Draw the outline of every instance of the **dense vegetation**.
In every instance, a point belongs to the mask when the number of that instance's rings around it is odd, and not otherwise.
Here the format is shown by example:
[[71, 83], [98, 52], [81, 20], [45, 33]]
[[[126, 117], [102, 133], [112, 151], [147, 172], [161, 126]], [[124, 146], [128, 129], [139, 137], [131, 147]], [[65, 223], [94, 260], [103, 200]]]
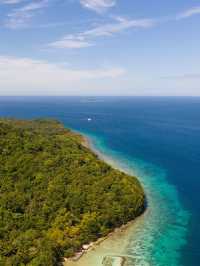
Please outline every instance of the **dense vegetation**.
[[66, 129], [58, 121], [48, 120], [23, 121], [8, 119], [0, 119], [0, 265], [15, 266], [15, 265], [42, 266], [58, 265], [62, 256], [72, 256], [84, 244], [106, 235], [114, 228], [123, 224], [136, 217], [143, 211], [145, 198], [143, 191], [137, 179], [112, 168], [104, 162], [97, 158], [95, 154], [81, 144], [82, 137]]

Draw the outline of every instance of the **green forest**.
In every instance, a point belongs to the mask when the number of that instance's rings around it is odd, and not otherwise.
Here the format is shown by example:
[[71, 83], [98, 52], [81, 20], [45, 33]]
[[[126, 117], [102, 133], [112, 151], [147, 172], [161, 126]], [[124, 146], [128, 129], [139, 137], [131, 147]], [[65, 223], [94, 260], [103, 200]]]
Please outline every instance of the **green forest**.
[[55, 120], [41, 119], [27, 121], [29, 120], [1, 119], [0, 120], [0, 266], [7, 266], [25, 265], [32, 266], [47, 266], [60, 265], [63, 257], [69, 257], [81, 249], [82, 245], [96, 240], [100, 237], [105, 236], [115, 228], [135, 218], [143, 212], [145, 205], [145, 194], [139, 182], [136, 178], [114, 169], [100, 159], [89, 149], [83, 145], [83, 137], [65, 128], [62, 124]]

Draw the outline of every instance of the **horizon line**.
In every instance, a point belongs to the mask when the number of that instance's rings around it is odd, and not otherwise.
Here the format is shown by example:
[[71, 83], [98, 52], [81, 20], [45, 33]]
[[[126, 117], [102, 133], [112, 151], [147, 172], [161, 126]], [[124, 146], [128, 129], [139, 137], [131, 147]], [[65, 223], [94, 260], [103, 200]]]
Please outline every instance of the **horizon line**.
[[8, 97], [6, 98], [13, 97], [11, 98], [16, 97], [50, 97], [142, 97], [147, 97], [151, 98], [156, 97], [154, 98], [158, 97], [167, 98], [167, 97], [176, 98], [187, 98], [185, 97], [199, 98], [200, 96], [200, 95], [0, 95], [0, 97]]

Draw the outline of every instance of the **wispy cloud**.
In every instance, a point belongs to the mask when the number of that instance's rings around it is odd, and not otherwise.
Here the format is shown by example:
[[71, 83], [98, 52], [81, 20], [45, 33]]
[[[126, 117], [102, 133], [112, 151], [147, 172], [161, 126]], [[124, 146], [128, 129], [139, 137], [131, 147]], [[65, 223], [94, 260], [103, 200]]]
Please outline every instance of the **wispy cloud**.
[[9, 4], [7, 5], [17, 4], [22, 2], [25, 0], [0, 0], [0, 4]]
[[93, 45], [94, 45], [94, 40], [98, 37], [106, 37], [111, 36], [129, 29], [145, 29], [153, 27], [156, 23], [157, 22], [151, 19], [143, 19], [133, 20], [120, 17], [116, 17], [118, 18], [114, 18], [116, 22], [101, 25], [77, 34], [73, 34], [67, 35], [62, 38], [61, 39], [51, 43], [48, 46], [56, 48], [69, 48], [73, 49], [89, 47]]
[[132, 19], [128, 19], [121, 17], [115, 17], [116, 22], [108, 24], [101, 25], [97, 27], [87, 31], [84, 34], [88, 36], [110, 36], [128, 29], [134, 28], [137, 29], [143, 29], [150, 28], [154, 26], [156, 22], [154, 20], [150, 19], [135, 19], [137, 20]]
[[81, 35], [68, 35], [62, 38], [61, 39], [51, 43], [48, 46], [56, 48], [77, 49], [89, 47], [93, 45], [89, 40], [88, 42], [85, 36], [80, 34]]
[[95, 11], [99, 13], [101, 13], [112, 7], [116, 5], [116, 1], [114, 0], [80, 0], [80, 4], [84, 7], [91, 10]]
[[189, 9], [184, 11], [184, 12], [178, 14], [176, 18], [179, 20], [181, 19], [185, 19], [191, 17], [195, 15], [199, 15], [200, 13], [200, 6], [195, 6], [197, 7], [193, 7]]
[[48, 0], [41, 0], [43, 1], [32, 2], [23, 6], [19, 8], [14, 9], [12, 12], [7, 15], [7, 20], [5, 24], [6, 27], [13, 29], [22, 28], [27, 27], [27, 24], [30, 19], [35, 15], [35, 13], [42, 9], [47, 7], [49, 2]]
[[114, 79], [122, 76], [125, 74], [125, 70], [120, 67], [101, 68], [95, 69], [75, 69], [67, 67], [63, 64], [50, 63], [45, 61], [39, 60], [34, 60], [30, 58], [23, 58], [4, 56], [0, 56], [0, 87], [6, 91], [7, 88], [19, 88], [24, 91], [31, 88], [37, 90], [42, 88], [55, 90], [55, 85], [58, 90], [61, 88], [72, 88], [76, 86], [73, 84], [79, 84], [79, 85], [83, 83], [88, 84], [87, 82], [95, 80], [108, 79]]

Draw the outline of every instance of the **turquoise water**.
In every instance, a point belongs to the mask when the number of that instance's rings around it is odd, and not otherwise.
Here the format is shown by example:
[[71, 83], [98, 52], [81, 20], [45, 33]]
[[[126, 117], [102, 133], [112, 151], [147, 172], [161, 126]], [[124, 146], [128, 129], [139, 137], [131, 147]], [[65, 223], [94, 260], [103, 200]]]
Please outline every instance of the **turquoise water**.
[[175, 187], [167, 182], [166, 176], [167, 174], [165, 170], [152, 164], [133, 158], [128, 157], [124, 155], [113, 151], [108, 148], [102, 138], [82, 132], [89, 137], [95, 150], [99, 151], [114, 166], [119, 167], [130, 174], [138, 176], [146, 192], [148, 200], [148, 210], [145, 215], [145, 219], [129, 238], [129, 243], [124, 254], [128, 260], [127, 265], [132, 266], [141, 266], [154, 265], [161, 266], [172, 265], [170, 266], [180, 265], [181, 248], [186, 244], [187, 234], [187, 229], [189, 218], [189, 212], [185, 210], [181, 204]]
[[[105, 155], [110, 162], [130, 173], [138, 176], [144, 187], [148, 200], [148, 208], [143, 220], [132, 233], [128, 236], [129, 240], [125, 250], [129, 266], [141, 266], [145, 265], [162, 266], [200, 266], [200, 256], [200, 206], [199, 202], [200, 182], [200, 98], [131, 98], [122, 97], [118, 98], [110, 97], [59, 97], [55, 98], [47, 97], [18, 97], [0, 97], [0, 116], [12, 116], [22, 118], [52, 117], [61, 120], [66, 126], [89, 135], [95, 148]], [[88, 118], [93, 119], [88, 122]]]

